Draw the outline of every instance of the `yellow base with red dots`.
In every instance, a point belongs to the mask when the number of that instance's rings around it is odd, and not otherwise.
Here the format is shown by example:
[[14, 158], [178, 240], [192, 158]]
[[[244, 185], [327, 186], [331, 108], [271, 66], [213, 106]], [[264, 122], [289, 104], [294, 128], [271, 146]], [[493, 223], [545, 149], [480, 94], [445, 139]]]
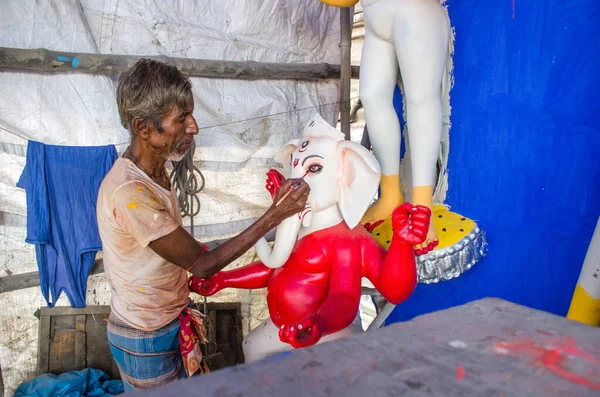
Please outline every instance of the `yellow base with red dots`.
[[[435, 205], [433, 210], [432, 221], [439, 237], [439, 244], [436, 249], [440, 249], [451, 246], [457, 243], [469, 234], [476, 227], [475, 222], [456, 213], [448, 211], [443, 205]], [[376, 239], [384, 248], [388, 249], [393, 233], [392, 229], [391, 216], [373, 230], [372, 234]]]
[[[454, 212], [450, 211], [442, 205], [434, 205], [432, 217], [432, 221], [439, 237], [439, 244], [433, 251], [425, 255], [417, 257], [417, 263], [420, 283], [432, 283], [457, 277], [481, 259], [485, 254], [487, 245], [485, 239], [485, 235], [474, 221]], [[384, 248], [388, 249], [393, 235], [392, 225], [390, 217], [373, 229], [371, 233]]]

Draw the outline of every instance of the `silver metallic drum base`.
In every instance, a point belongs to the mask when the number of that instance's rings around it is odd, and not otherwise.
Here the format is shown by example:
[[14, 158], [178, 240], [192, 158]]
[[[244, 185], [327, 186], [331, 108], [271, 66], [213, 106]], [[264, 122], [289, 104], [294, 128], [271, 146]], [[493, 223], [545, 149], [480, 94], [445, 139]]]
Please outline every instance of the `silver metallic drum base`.
[[487, 251], [487, 243], [485, 237], [485, 233], [476, 225], [470, 233], [454, 245], [417, 257], [417, 262], [418, 282], [427, 284], [436, 283], [440, 281], [453, 279], [457, 277], [468, 270], [476, 263], [484, 257]]

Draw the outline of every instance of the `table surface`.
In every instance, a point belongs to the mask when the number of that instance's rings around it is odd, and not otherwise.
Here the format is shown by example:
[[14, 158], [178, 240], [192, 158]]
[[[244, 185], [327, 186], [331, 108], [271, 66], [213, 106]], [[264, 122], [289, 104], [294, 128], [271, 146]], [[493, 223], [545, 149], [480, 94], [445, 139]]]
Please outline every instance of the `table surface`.
[[158, 389], [139, 393], [148, 396], [272, 396], [486, 396], [600, 396], [600, 329], [571, 321], [561, 317], [494, 298], [487, 298], [463, 305], [418, 317], [412, 320], [321, 345], [277, 355], [253, 364], [229, 368], [206, 375], [178, 381]]

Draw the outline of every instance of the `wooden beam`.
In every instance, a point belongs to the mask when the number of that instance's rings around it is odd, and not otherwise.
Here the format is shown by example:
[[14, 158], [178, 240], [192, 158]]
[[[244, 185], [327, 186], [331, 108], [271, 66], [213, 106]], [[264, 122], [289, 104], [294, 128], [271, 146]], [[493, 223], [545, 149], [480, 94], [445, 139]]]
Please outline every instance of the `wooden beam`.
[[37, 375], [40, 375], [49, 371], [49, 354], [50, 350], [49, 341], [50, 343], [51, 330], [50, 317], [46, 316], [42, 317], [39, 317], [40, 323], [38, 329], [38, 342], [37, 365]]
[[[340, 78], [341, 66], [326, 63], [312, 64], [293, 63], [289, 64], [256, 62], [252, 61], [229, 61], [198, 59], [176, 58], [161, 56], [139, 56], [104, 54], [79, 53], [52, 51], [45, 49], [24, 49], [0, 47], [0, 69], [43, 73], [70, 72], [97, 74], [117, 74], [126, 70], [141, 58], [150, 58], [176, 66], [185, 74], [192, 77], [217, 78], [252, 80], [268, 79], [313, 80], [336, 79]], [[359, 73], [359, 66], [351, 66], [351, 77], [357, 80]]]
[[34, 315], [39, 318], [55, 316], [66, 316], [89, 315], [100, 315], [104, 314], [108, 315], [110, 309], [110, 305], [89, 305], [84, 308], [75, 308], [68, 306], [57, 306], [52, 308], [48, 307], [41, 307], [36, 311]]
[[346, 140], [350, 140], [350, 112], [351, 70], [351, 35], [352, 29], [350, 11], [351, 8], [346, 7], [340, 9], [341, 41], [341, 82], [340, 105], [341, 133], [344, 133]]
[[[38, 271], [34, 272], [30, 272], [1, 277], [0, 280], [0, 294], [17, 290], [39, 286], [40, 284]], [[94, 264], [89, 274], [91, 275], [104, 273], [103, 261], [101, 258], [95, 260]], [[227, 239], [220, 239], [206, 242], [206, 244], [210, 250], [214, 249], [220, 245], [227, 241]], [[269, 237], [268, 240], [272, 240]]]
[[[28, 288], [35, 287], [40, 285], [39, 274], [36, 270], [36, 272], [30, 272], [12, 275], [0, 278], [0, 294], [3, 293]], [[103, 263], [102, 259], [96, 259], [89, 275], [103, 273], [104, 271]]]

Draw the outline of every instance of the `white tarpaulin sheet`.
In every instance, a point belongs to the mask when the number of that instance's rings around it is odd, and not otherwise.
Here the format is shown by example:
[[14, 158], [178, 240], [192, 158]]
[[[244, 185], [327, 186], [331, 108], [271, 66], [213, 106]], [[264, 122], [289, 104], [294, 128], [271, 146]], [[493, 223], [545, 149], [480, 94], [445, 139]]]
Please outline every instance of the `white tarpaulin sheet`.
[[[191, 1], [147, 1], [119, 0], [91, 1], [29, 1], [5, 2], [0, 12], [0, 46], [20, 48], [44, 48], [57, 51], [130, 55], [160, 55], [183, 58], [290, 63], [339, 63], [339, 17], [337, 11], [316, 1], [235, 0]], [[196, 107], [194, 113], [200, 128], [197, 151], [207, 177], [207, 186], [202, 198], [204, 209], [195, 224], [217, 225], [259, 216], [270, 199], [263, 187], [264, 174], [276, 150], [293, 136], [297, 136], [306, 121], [317, 111], [332, 123], [338, 96], [338, 82], [247, 81], [199, 78], [192, 78]], [[6, 152], [24, 155], [24, 146], [6, 145], [11, 143], [24, 144], [17, 136], [56, 145], [94, 145], [115, 144], [121, 153], [125, 148], [129, 136], [119, 123], [115, 97], [117, 76], [88, 75], [75, 73], [41, 74], [3, 71], [0, 75], [0, 141]], [[224, 233], [218, 228], [203, 228], [204, 237], [222, 237]]]
[[[158, 1], [118, 0], [21, 0], [17, 1], [3, 0], [0, 4], [0, 46], [27, 49], [44, 48], [55, 51], [146, 56], [158, 55], [185, 58], [290, 63], [339, 63], [339, 11], [314, 0], [164, 0]], [[192, 78], [196, 106], [194, 114], [199, 124], [196, 157], [206, 178], [206, 187], [201, 194], [202, 210], [194, 222], [198, 226], [196, 236], [202, 240], [227, 237], [239, 231], [265, 210], [271, 199], [264, 187], [264, 176], [276, 151], [288, 140], [299, 135], [306, 121], [319, 111], [327, 121], [333, 122], [338, 100], [338, 82], [252, 81]], [[120, 125], [115, 97], [117, 76], [72, 73], [48, 74], [0, 70], [0, 271], [0, 277], [37, 270], [33, 247], [25, 243], [25, 193], [14, 186], [24, 166], [27, 139], [58, 145], [90, 146], [115, 144], [120, 153], [127, 147], [128, 134]], [[37, 321], [32, 315], [37, 308], [45, 305], [38, 287], [0, 295], [3, 310], [0, 319], [0, 358], [5, 386], [10, 394], [20, 382], [34, 375], [37, 340]], [[108, 290], [102, 274], [89, 278], [88, 304], [108, 304]], [[256, 307], [248, 305], [244, 310], [253, 318], [245, 326], [245, 332], [255, 317], [265, 317], [263, 296]], [[227, 295], [226, 301], [246, 299]]]

